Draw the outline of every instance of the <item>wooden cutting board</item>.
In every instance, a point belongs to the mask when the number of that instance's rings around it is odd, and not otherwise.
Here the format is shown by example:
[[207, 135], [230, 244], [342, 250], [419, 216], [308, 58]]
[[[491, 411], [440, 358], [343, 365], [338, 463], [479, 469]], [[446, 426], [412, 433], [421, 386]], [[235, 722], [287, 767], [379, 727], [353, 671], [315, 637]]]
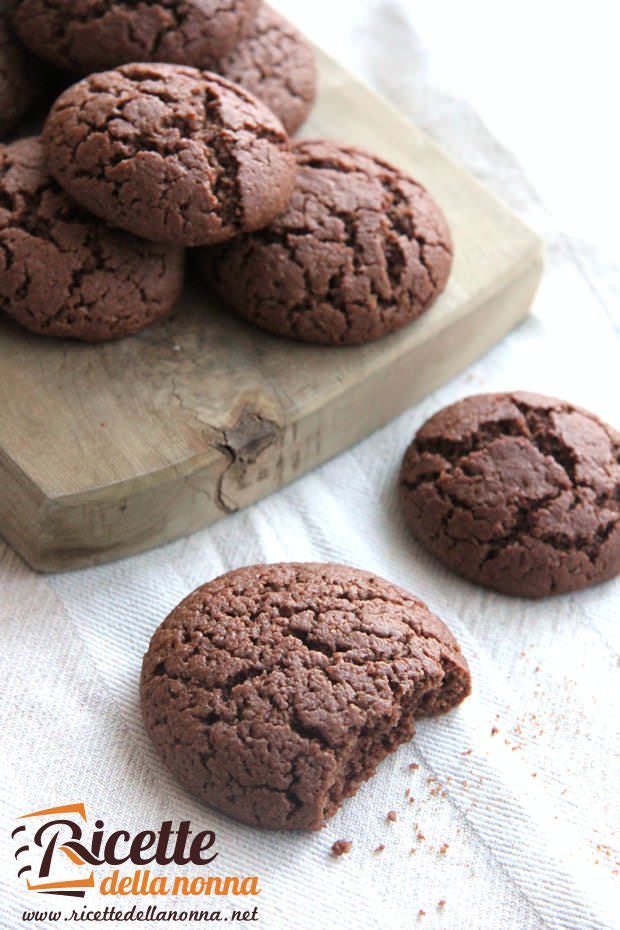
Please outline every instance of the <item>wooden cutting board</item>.
[[227, 314], [198, 287], [189, 287], [175, 316], [136, 337], [105, 346], [89, 346], [34, 337], [7, 321], [0, 321], [0, 532], [35, 570], [52, 571], [99, 563], [155, 546], [198, 529], [286, 484], [374, 431], [469, 364], [507, 333], [528, 311], [542, 272], [542, 245], [537, 236], [405, 118], [318, 50], [321, 83], [319, 101], [304, 135], [332, 137], [365, 147], [411, 172], [427, 186], [448, 215], [455, 243], [455, 264], [447, 290], [428, 314], [401, 332], [367, 347], [339, 349], [305, 346], [269, 336]]

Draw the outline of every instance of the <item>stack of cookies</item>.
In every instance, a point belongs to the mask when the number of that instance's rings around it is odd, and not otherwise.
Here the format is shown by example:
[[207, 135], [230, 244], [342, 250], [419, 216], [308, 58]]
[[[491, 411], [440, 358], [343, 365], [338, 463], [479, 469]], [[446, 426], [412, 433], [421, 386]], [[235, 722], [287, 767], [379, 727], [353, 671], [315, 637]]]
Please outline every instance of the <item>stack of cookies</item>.
[[316, 74], [312, 50], [292, 26], [260, 0], [165, 0], [140, 4], [122, 0], [10, 0], [0, 24], [0, 86], [5, 106], [0, 130], [6, 138], [32, 104], [50, 67], [75, 81], [53, 103], [39, 135], [0, 146], [0, 306], [17, 322], [39, 334], [94, 341], [126, 337], [170, 313], [183, 287], [185, 249], [192, 248], [201, 278], [228, 306], [267, 331], [299, 340], [336, 345], [365, 343], [402, 327], [427, 309], [446, 284], [453, 256], [450, 233], [442, 212], [421, 184], [370, 154], [324, 141], [291, 143], [289, 136], [305, 122], [316, 94]]

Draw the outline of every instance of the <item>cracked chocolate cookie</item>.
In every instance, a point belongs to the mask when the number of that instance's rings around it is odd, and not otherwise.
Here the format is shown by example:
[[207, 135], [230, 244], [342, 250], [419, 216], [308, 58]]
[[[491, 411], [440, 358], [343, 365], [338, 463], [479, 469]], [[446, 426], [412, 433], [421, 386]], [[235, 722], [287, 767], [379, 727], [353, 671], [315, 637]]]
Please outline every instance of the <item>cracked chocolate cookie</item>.
[[586, 411], [563, 401], [528, 393], [475, 395], [439, 411], [421, 428], [405, 455], [399, 484], [406, 520], [415, 537], [447, 566], [471, 581], [510, 595], [538, 597], [580, 589], [611, 578], [620, 573], [620, 434]]
[[298, 181], [289, 207], [266, 228], [254, 234], [242, 236], [218, 248], [199, 252], [199, 264], [206, 279], [223, 300], [242, 316], [270, 332], [303, 341], [333, 345], [360, 344], [375, 340], [404, 326], [426, 311], [446, 285], [452, 261], [452, 244], [445, 216], [422, 185], [379, 159], [352, 148], [343, 148], [327, 141], [302, 141], [292, 146], [298, 162]]
[[24, 43], [40, 57], [62, 69], [84, 74], [131, 62], [154, 61], [177, 63], [202, 67], [232, 50], [251, 28], [261, 0], [15, 0], [10, 0], [10, 8], [14, 26]]
[[306, 121], [315, 99], [317, 79], [315, 59], [311, 47], [294, 26], [266, 4], [261, 9], [250, 34], [225, 58], [213, 66], [214, 70], [242, 86], [261, 100], [278, 116], [287, 131], [292, 134]]
[[0, 139], [6, 138], [18, 124], [40, 94], [41, 72], [39, 66], [30, 57], [13, 35], [9, 27], [6, 16], [0, 5]]
[[76, 200], [106, 221], [147, 239], [193, 246], [223, 241], [243, 231], [254, 230], [268, 223], [288, 205], [295, 182], [295, 160], [284, 128], [267, 107], [238, 86], [217, 75], [181, 66], [161, 64], [131, 64], [108, 72], [90, 75], [64, 92], [54, 104], [42, 133], [51, 173]]
[[183, 251], [176, 247], [149, 243], [111, 229], [76, 205], [48, 174], [39, 138], [30, 138], [0, 146], [0, 308], [30, 331], [46, 335], [95, 342], [123, 337], [139, 331], [152, 322], [167, 315], [180, 293], [183, 282]]
[[420, 601], [394, 585], [368, 573], [344, 566], [316, 564], [258, 565], [233, 571], [197, 589], [170, 614], [153, 636], [141, 670], [141, 701], [146, 728], [169, 768], [188, 789], [213, 807], [249, 824], [264, 827], [318, 829], [363, 782], [374, 774], [377, 764], [413, 735], [415, 718], [446, 712], [464, 700], [470, 689], [469, 669], [449, 629]]

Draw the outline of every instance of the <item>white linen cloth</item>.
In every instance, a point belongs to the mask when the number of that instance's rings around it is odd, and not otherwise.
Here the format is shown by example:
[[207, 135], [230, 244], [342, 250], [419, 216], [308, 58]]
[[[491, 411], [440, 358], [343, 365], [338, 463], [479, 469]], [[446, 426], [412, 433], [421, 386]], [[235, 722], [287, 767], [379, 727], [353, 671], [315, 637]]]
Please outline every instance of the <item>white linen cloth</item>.
[[[277, 6], [395, 102], [548, 239], [548, 269], [532, 317], [474, 366], [366, 441], [277, 494], [190, 537], [153, 552], [99, 568], [50, 577], [36, 576], [0, 541], [0, 665], [3, 697], [1, 714], [3, 887], [0, 898], [0, 924], [3, 930], [22, 928], [21, 913], [33, 903], [16, 881], [9, 835], [17, 815], [49, 804], [82, 801], [107, 822], [139, 831], [170, 817], [217, 830], [220, 874], [260, 875], [263, 892], [257, 900], [262, 930], [543, 930], [600, 930], [617, 926], [618, 798], [617, 721], [620, 581], [577, 594], [534, 603], [479, 590], [445, 571], [410, 539], [399, 512], [395, 484], [401, 454], [417, 428], [434, 410], [469, 393], [519, 388], [563, 396], [590, 408], [618, 426], [620, 320], [617, 315], [618, 275], [602, 241], [568, 235], [526, 180], [515, 159], [495, 141], [467, 103], [438, 90], [431, 67], [434, 60], [412, 27], [416, 3], [280, 0]], [[193, 587], [240, 564], [287, 559], [347, 562], [383, 575], [422, 596], [453, 628], [472, 667], [474, 694], [456, 713], [420, 724], [415, 741], [397, 751], [319, 835], [271, 834], [244, 827], [201, 806], [177, 786], [151, 748], [140, 721], [137, 686], [141, 657], [158, 622]], [[336, 860], [328, 854], [333, 841], [352, 840], [352, 852]], [[419, 19], [436, 35], [429, 4], [418, 4]], [[397, 810], [397, 822], [386, 822], [388, 810]]]

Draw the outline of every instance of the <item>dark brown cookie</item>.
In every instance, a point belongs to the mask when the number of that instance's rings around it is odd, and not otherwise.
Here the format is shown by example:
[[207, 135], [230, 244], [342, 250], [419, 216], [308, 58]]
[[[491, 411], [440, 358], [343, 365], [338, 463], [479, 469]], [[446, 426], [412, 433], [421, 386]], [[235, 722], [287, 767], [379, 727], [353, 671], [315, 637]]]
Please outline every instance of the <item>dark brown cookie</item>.
[[527, 393], [475, 395], [440, 411], [421, 428], [405, 455], [400, 482], [405, 517], [415, 537], [451, 569], [473, 581], [506, 594], [537, 597], [579, 589], [611, 578], [620, 572], [620, 435], [592, 414], [560, 400]]
[[205, 67], [205, 63], [227, 54], [250, 31], [261, 0], [15, 0], [11, 0], [11, 13], [15, 28], [25, 44], [40, 57], [63, 69], [83, 74], [137, 61], [161, 61]]
[[260, 11], [250, 34], [228, 56], [213, 66], [214, 70], [240, 85], [265, 103], [276, 114], [290, 134], [294, 133], [307, 119], [316, 95], [317, 74], [314, 54], [309, 44], [292, 24], [265, 3]]
[[196, 590], [174, 610], [154, 634], [142, 666], [141, 699], [146, 728], [170, 769], [187, 788], [212, 806], [243, 822], [264, 827], [318, 829], [398, 745], [412, 738], [415, 718], [449, 711], [466, 697], [471, 687], [468, 666], [449, 630], [423, 603], [401, 589], [368, 573], [340, 565], [282, 564], [243, 568], [226, 574]]
[[242, 236], [219, 248], [199, 252], [199, 263], [207, 281], [232, 308], [252, 322], [271, 332], [300, 340], [333, 345], [359, 344], [375, 340], [409, 323], [427, 309], [446, 284], [453, 256], [449, 229], [442, 212], [422, 186], [398, 170], [364, 152], [323, 141], [302, 141], [292, 146], [298, 161], [298, 182], [288, 209], [257, 234]]
[[41, 143], [36, 137], [0, 147], [0, 308], [25, 327], [36, 333], [95, 342], [126, 336], [137, 332], [169, 312], [180, 292], [183, 281], [183, 252], [180, 248], [149, 243], [111, 229], [76, 205], [47, 173]]
[[47, 120], [43, 134], [50, 170], [62, 186], [79, 202], [106, 221], [150, 240], [196, 245], [222, 241], [243, 231], [262, 227], [287, 206], [295, 183], [295, 162], [285, 130], [268, 108], [242, 89], [219, 76], [186, 67], [162, 64], [130, 64], [115, 70], [89, 76], [68, 89], [58, 98]]
[[14, 36], [9, 27], [6, 15], [0, 7], [0, 139], [5, 139], [19, 123], [39, 95], [41, 86], [42, 74], [38, 65], [22, 47]]

